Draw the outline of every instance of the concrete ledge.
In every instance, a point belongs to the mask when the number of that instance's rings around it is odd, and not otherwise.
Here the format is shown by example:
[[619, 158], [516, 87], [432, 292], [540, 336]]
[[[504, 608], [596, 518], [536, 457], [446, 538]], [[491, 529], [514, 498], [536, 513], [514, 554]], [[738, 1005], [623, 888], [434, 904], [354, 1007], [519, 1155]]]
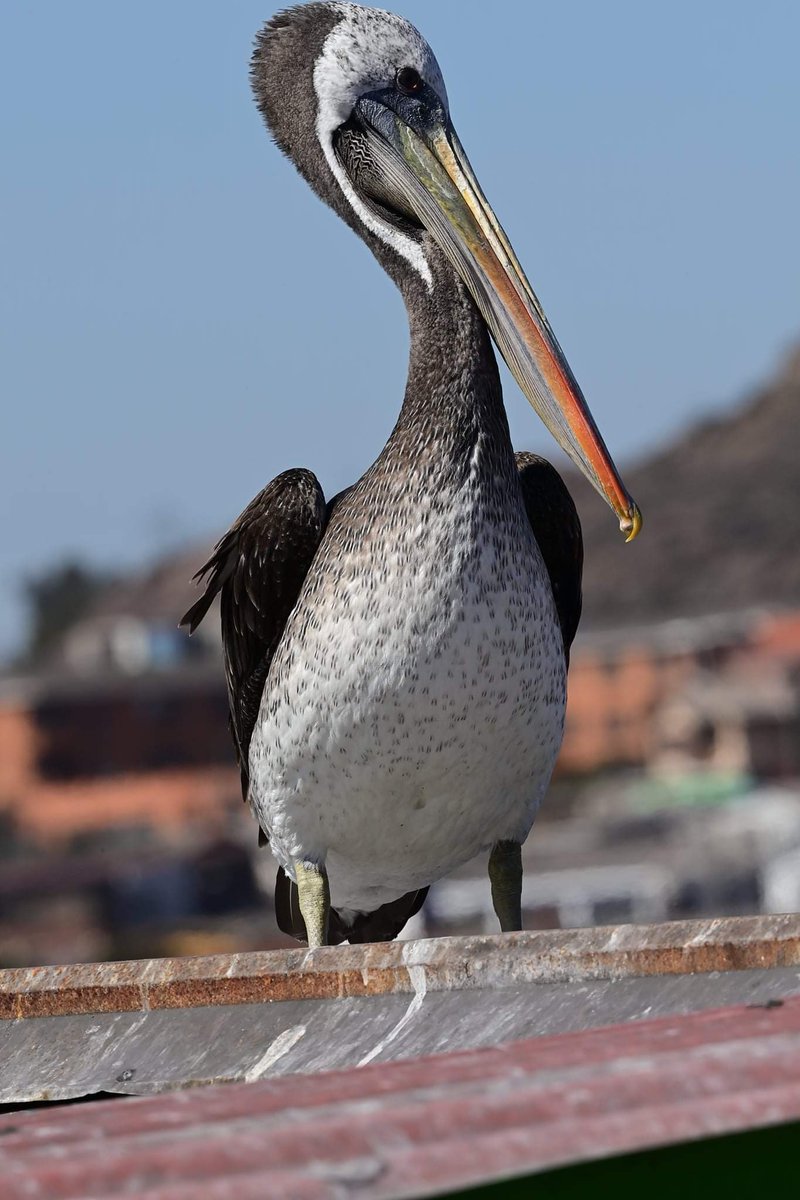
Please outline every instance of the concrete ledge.
[[208, 1084], [310, 1074], [462, 1050], [473, 1050], [606, 1026], [709, 1011], [729, 1005], [776, 1007], [800, 994], [800, 916], [779, 916], [568, 931], [530, 933], [213, 957], [56, 967], [0, 972], [0, 1063], [0, 1103], [17, 1104], [112, 1092], [141, 1095]]
[[0, 1019], [15, 1020], [49, 1016], [123, 1012], [305, 1000], [318, 1000], [414, 993], [414, 967], [424, 970], [427, 992], [566, 982], [763, 969], [800, 966], [800, 915], [792, 914], [667, 923], [653, 926], [625, 926], [416, 941], [206, 957], [59, 966], [0, 971]]

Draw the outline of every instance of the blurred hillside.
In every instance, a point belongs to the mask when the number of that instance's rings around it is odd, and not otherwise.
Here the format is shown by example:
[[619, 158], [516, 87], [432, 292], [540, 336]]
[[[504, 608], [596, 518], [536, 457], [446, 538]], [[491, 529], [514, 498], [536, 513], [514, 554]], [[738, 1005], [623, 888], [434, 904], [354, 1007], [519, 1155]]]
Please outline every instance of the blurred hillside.
[[788, 607], [800, 604], [800, 345], [774, 376], [734, 412], [698, 424], [671, 444], [624, 471], [625, 482], [644, 514], [643, 532], [634, 544], [625, 545], [609, 512], [580, 476], [571, 473], [568, 484], [581, 513], [586, 548], [583, 629], [649, 623], [665, 618], [734, 611], [755, 606]]

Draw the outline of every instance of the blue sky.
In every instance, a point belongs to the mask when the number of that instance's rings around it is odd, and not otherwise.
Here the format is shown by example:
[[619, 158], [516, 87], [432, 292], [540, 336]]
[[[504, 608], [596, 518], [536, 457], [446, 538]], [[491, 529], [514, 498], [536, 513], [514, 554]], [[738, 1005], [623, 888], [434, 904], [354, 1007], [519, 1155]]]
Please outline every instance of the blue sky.
[[[246, 72], [253, 33], [272, 10], [270, 3], [141, 0], [134, 6], [100, 0], [5, 0], [0, 11], [0, 271], [1, 510], [0, 561], [0, 653], [12, 648], [21, 631], [20, 578], [68, 554], [109, 565], [132, 564], [223, 528], [266, 481], [285, 466], [308, 465], [330, 492], [356, 478], [378, 452], [397, 415], [405, 376], [407, 333], [400, 299], [365, 249], [312, 195], [268, 141], [250, 98]], [[443, 68], [456, 125], [483, 186], [510, 234], [618, 462], [637, 456], [697, 416], [736, 399], [765, 374], [800, 332], [800, 156], [798, 152], [800, 6], [789, 0], [634, 3], [623, 0], [560, 0], [559, 4], [406, 0], [397, 7], [427, 35]], [[507, 376], [506, 392], [515, 444], [547, 450], [547, 436]]]

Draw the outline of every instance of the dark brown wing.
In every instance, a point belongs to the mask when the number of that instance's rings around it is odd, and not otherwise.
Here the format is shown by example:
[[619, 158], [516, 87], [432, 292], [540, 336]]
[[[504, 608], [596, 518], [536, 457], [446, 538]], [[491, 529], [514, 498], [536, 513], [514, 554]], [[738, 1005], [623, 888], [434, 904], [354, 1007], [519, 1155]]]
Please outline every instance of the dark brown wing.
[[567, 662], [580, 619], [582, 604], [583, 541], [579, 517], [571, 496], [555, 468], [543, 458], [527, 452], [515, 454], [526, 511], [541, 551], [550, 579], [562, 633]]
[[293, 468], [276, 477], [256, 496], [217, 545], [211, 558], [200, 570], [194, 579], [208, 578], [204, 594], [185, 615], [180, 623], [193, 632], [204, 618], [216, 594], [221, 593], [221, 624], [230, 713], [230, 725], [241, 773], [243, 795], [246, 800], [248, 785], [248, 752], [270, 663], [323, 535], [328, 515], [323, 492], [313, 472]]

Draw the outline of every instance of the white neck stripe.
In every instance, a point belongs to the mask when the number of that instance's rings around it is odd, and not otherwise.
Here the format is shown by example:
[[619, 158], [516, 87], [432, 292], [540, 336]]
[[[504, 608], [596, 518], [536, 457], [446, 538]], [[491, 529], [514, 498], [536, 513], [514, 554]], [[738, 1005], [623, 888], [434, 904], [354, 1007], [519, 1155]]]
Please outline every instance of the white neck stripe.
[[[343, 18], [328, 35], [314, 70], [313, 80], [318, 103], [316, 132], [324, 157], [345, 197], [362, 223], [387, 246], [403, 257], [422, 278], [429, 290], [433, 289], [433, 280], [429, 264], [419, 244], [412, 238], [379, 219], [361, 200], [336, 155], [333, 146], [333, 135], [336, 129], [347, 120], [359, 95], [392, 79], [398, 65], [413, 65], [422, 73], [431, 74], [431, 59], [440, 80], [438, 68], [427, 45], [412, 26], [394, 15], [342, 4]], [[377, 17], [386, 19], [376, 28]]]

